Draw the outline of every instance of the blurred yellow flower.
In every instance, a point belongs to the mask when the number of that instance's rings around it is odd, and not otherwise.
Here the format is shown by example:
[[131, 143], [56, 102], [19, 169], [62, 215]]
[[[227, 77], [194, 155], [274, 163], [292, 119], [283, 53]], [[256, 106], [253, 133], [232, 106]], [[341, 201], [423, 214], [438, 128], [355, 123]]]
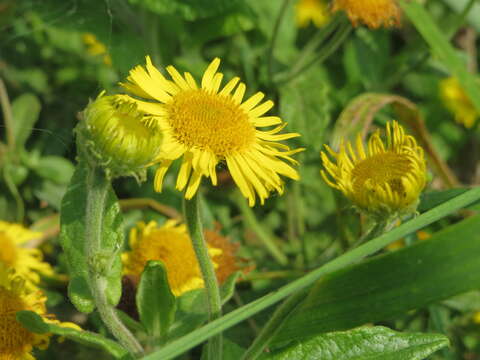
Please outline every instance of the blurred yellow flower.
[[6, 267], [15, 269], [16, 273], [24, 279], [29, 287], [37, 285], [40, 281], [40, 275], [53, 276], [53, 270], [49, 263], [43, 262], [43, 254], [39, 249], [26, 247], [28, 242], [41, 237], [42, 233], [30, 231], [22, 226], [23, 225], [0, 221], [0, 264]]
[[[179, 296], [188, 291], [205, 287], [204, 283], [191, 241], [185, 224], [177, 225], [176, 221], [171, 220], [160, 226], [153, 220], [147, 224], [140, 222], [137, 227], [131, 230], [129, 242], [131, 250], [122, 254], [125, 275], [132, 275], [138, 278], [149, 260], [161, 260], [165, 266], [170, 287], [173, 294]], [[228, 244], [228, 240], [218, 234], [213, 235], [206, 232], [206, 239], [209, 250], [209, 254], [214, 264], [219, 282], [224, 281], [227, 277], [238, 269], [235, 262], [232, 245]]]
[[327, 23], [330, 19], [330, 13], [328, 9], [328, 3], [324, 0], [299, 0], [296, 6], [296, 21], [298, 27], [307, 27], [311, 21], [316, 27], [321, 27]]
[[449, 77], [440, 81], [440, 96], [448, 110], [453, 113], [457, 122], [464, 125], [467, 128], [472, 128], [476, 120], [480, 115], [461, 86], [457, 78], [453, 77]]
[[400, 26], [401, 13], [400, 9], [395, 0], [333, 0], [333, 11], [337, 11], [341, 10], [345, 11], [350, 20], [354, 26], [358, 26], [361, 22], [371, 28]]
[[40, 290], [27, 287], [24, 280], [12, 269], [8, 269], [0, 265], [0, 359], [5, 360], [35, 360], [31, 353], [34, 347], [41, 349], [46, 349], [49, 344], [50, 333], [39, 334], [33, 333], [23, 327], [16, 319], [16, 312], [24, 310], [33, 311], [42, 317], [44, 321], [72, 328], [81, 329], [73, 323], [60, 323], [53, 316], [46, 313], [46, 298]]
[[356, 153], [350, 141], [346, 144], [342, 143], [338, 153], [334, 152], [329, 146], [325, 145], [327, 152], [322, 152], [321, 157], [325, 170], [321, 171], [322, 176], [328, 185], [339, 190], [359, 208], [371, 215], [383, 218], [387, 216], [394, 216], [405, 213], [414, 212], [418, 203], [419, 196], [426, 183], [426, 167], [422, 148], [417, 145], [416, 141], [412, 136], [406, 135], [404, 129], [395, 121], [386, 125], [386, 145], [381, 139], [379, 129], [371, 136], [368, 142], [366, 151], [359, 134], [356, 143]]
[[82, 36], [83, 43], [87, 46], [87, 52], [91, 57], [101, 56], [105, 65], [111, 66], [112, 62], [111, 58], [107, 51], [106, 46], [102, 42], [98, 40], [94, 34], [90, 33], [84, 33]]
[[473, 322], [477, 324], [480, 324], [480, 311], [478, 311], [474, 313], [473, 318]]
[[82, 120], [77, 130], [78, 135], [84, 137], [92, 160], [110, 170], [116, 176], [134, 175], [145, 171], [145, 168], [155, 163], [160, 151], [163, 136], [159, 126], [151, 117], [138, 110], [136, 104], [123, 102], [116, 96], [105, 96], [103, 91], [95, 101], [90, 102], [81, 115]]
[[[213, 185], [217, 184], [216, 164], [225, 161], [232, 176], [244, 196], [248, 198], [251, 207], [255, 204], [257, 194], [262, 204], [272, 190], [283, 193], [283, 182], [279, 175], [283, 175], [294, 179], [299, 179], [298, 173], [282, 160], [297, 163], [289, 156], [303, 149], [292, 150], [280, 142], [300, 135], [296, 133], [277, 134], [286, 126], [277, 116], [262, 116], [274, 106], [272, 101], [261, 102], [265, 94], [259, 92], [243, 102], [246, 86], [242, 83], [238, 84], [239, 78], [235, 77], [220, 90], [223, 74], [217, 72], [221, 59], [214, 59], [203, 74], [200, 87], [190, 73], [186, 72], [183, 76], [172, 66], [168, 66], [167, 70], [174, 81], [168, 80], [152, 65], [150, 57], [146, 57], [146, 68], [138, 66], [131, 70], [124, 87], [133, 94], [150, 101], [142, 101], [125, 95], [124, 98], [137, 104], [139, 109], [157, 118], [165, 137], [162, 147], [161, 162], [155, 177], [154, 186], [156, 191], [161, 191], [164, 176], [174, 160], [183, 156], [182, 164], [178, 174], [176, 186], [179, 191], [186, 188], [185, 198], [190, 199], [195, 195], [203, 176], [210, 178]], [[261, 130], [257, 127], [267, 127], [273, 125], [279, 125], [271, 130]]]

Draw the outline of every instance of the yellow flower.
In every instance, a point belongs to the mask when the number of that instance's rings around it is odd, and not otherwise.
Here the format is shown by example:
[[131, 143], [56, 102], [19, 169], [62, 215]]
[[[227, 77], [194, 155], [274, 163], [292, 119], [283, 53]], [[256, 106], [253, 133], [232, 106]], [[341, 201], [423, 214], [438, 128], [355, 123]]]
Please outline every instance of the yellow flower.
[[[196, 289], [203, 288], [204, 284], [199, 266], [185, 225], [177, 225], [173, 219], [160, 226], [154, 221], [147, 223], [139, 222], [138, 227], [131, 230], [129, 242], [131, 250], [123, 254], [124, 271], [126, 275], [132, 275], [138, 278], [149, 260], [161, 260], [165, 266], [170, 287], [173, 294], [179, 296], [185, 292]], [[233, 255], [232, 248], [225, 244], [219, 244], [219, 238], [215, 238], [216, 247], [210, 246], [209, 238], [207, 237], [209, 252], [217, 272], [217, 277], [220, 282], [224, 281], [228, 276], [237, 270], [235, 263], [232, 259]], [[223, 242], [228, 241], [223, 237]]]
[[40, 274], [49, 276], [53, 276], [53, 269], [49, 264], [43, 261], [43, 254], [39, 249], [26, 247], [27, 243], [32, 240], [37, 239], [43, 234], [31, 231], [25, 228], [21, 225], [0, 221], [0, 264], [6, 267], [15, 269], [16, 273], [24, 279], [29, 287], [37, 285], [40, 281]]
[[39, 334], [33, 333], [23, 327], [16, 319], [16, 312], [24, 310], [33, 311], [42, 317], [46, 322], [58, 324], [68, 327], [81, 329], [73, 323], [61, 323], [46, 313], [46, 298], [40, 290], [28, 288], [22, 278], [11, 269], [7, 270], [5, 267], [0, 265], [0, 360], [35, 360], [31, 353], [34, 347], [41, 349], [46, 349], [49, 344], [50, 333]]
[[479, 324], [480, 324], [480, 311], [478, 311], [474, 313], [473, 318], [472, 318], [474, 323]]
[[395, 0], [334, 0], [333, 5], [333, 11], [344, 10], [347, 14], [354, 27], [360, 23], [366, 24], [369, 28], [400, 26], [401, 13], [400, 9]]
[[91, 56], [95, 57], [98, 56], [102, 56], [103, 61], [105, 65], [111, 66], [112, 64], [111, 58], [107, 51], [105, 45], [97, 39], [95, 35], [91, 33], [84, 33], [82, 36], [83, 43], [87, 46], [87, 53]]
[[469, 128], [473, 127], [476, 120], [479, 116], [479, 114], [458, 81], [455, 77], [450, 77], [440, 81], [440, 95], [447, 109], [455, 115], [455, 120], [466, 127]]
[[[285, 127], [280, 118], [275, 116], [263, 116], [273, 105], [272, 100], [260, 104], [265, 94], [259, 92], [242, 102], [246, 88], [237, 76], [231, 80], [220, 90], [223, 74], [217, 72], [221, 59], [215, 58], [206, 70], [199, 86], [190, 73], [184, 73], [184, 77], [172, 66], [168, 66], [167, 70], [174, 81], [168, 80], [153, 66], [147, 55], [146, 68], [138, 66], [131, 70], [124, 87], [133, 94], [151, 100], [147, 101], [137, 100], [125, 95], [124, 98], [135, 102], [140, 110], [157, 118], [166, 138], [163, 143], [160, 166], [156, 173], [154, 185], [156, 191], [161, 191], [164, 176], [173, 161], [183, 155], [183, 161], [177, 179], [176, 187], [179, 191], [186, 188], [185, 197], [190, 200], [196, 192], [203, 176], [210, 178], [213, 185], [217, 185], [216, 164], [225, 161], [234, 180], [252, 207], [257, 193], [262, 204], [272, 190], [283, 193], [283, 182], [279, 175], [283, 175], [294, 179], [299, 179], [297, 172], [282, 160], [297, 163], [290, 156], [302, 149], [293, 150], [278, 141], [300, 136], [296, 133], [277, 134]], [[278, 126], [270, 130], [261, 130], [257, 127]]]
[[334, 152], [329, 146], [325, 145], [327, 152], [322, 152], [321, 157], [325, 170], [321, 171], [322, 176], [328, 185], [339, 190], [359, 208], [372, 215], [380, 217], [393, 216], [415, 211], [420, 194], [426, 183], [426, 167], [422, 148], [417, 145], [416, 141], [412, 136], [406, 135], [404, 130], [397, 122], [387, 123], [386, 132], [386, 145], [381, 139], [379, 129], [371, 136], [365, 150], [360, 135], [357, 136], [356, 147], [356, 153], [350, 141], [346, 145], [342, 143], [338, 153]]
[[328, 6], [324, 0], [299, 0], [296, 6], [296, 20], [298, 27], [307, 27], [311, 20], [316, 27], [321, 27], [329, 21], [330, 17]]
[[82, 120], [78, 128], [78, 134], [84, 138], [89, 155], [93, 161], [112, 171], [115, 176], [133, 175], [144, 172], [145, 168], [153, 164], [160, 152], [160, 148], [163, 136], [157, 123], [149, 116], [138, 110], [135, 104], [122, 102], [117, 96], [104, 96], [103, 91], [97, 99], [89, 104], [82, 114]]

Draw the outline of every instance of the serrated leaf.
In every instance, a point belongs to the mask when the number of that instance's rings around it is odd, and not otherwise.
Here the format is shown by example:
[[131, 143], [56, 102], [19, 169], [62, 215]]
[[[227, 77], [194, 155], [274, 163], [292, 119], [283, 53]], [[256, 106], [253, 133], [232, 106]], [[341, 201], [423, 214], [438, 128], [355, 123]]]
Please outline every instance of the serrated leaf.
[[302, 304], [295, 309], [271, 343], [275, 346], [281, 346], [290, 341], [300, 341], [323, 332], [348, 329], [368, 323], [387, 320], [404, 315], [407, 311], [419, 308], [477, 288], [480, 281], [480, 263], [477, 256], [480, 251], [480, 216], [476, 215], [432, 235], [428, 240], [418, 242], [411, 246], [370, 259], [360, 264], [350, 266], [325, 277], [316, 283]]
[[[60, 222], [61, 226], [60, 241], [66, 255], [70, 276], [70, 281], [68, 289], [70, 299], [78, 310], [87, 313], [93, 311], [95, 307], [89, 286], [88, 262], [95, 259], [87, 259], [85, 255], [85, 232], [87, 181], [87, 165], [83, 162], [79, 162], [66, 193], [62, 201]], [[102, 259], [108, 259], [109, 268], [102, 276], [106, 277], [108, 283], [107, 296], [111, 305], [116, 305], [120, 299], [121, 291], [121, 266], [120, 252], [124, 234], [121, 214], [116, 196], [111, 186], [106, 196], [102, 237], [102, 244], [101, 255]]]
[[421, 360], [438, 350], [450, 344], [448, 338], [439, 334], [405, 333], [396, 332], [384, 327], [378, 326], [376, 327], [364, 327], [342, 332], [335, 332], [319, 335], [311, 339], [303, 341], [292, 346], [263, 356], [260, 360], [364, 360], [368, 359], [389, 360]]
[[30, 135], [33, 129], [33, 127], [38, 118], [41, 108], [41, 103], [35, 95], [27, 93], [16, 98], [12, 103], [13, 129], [17, 149], [20, 149], [24, 147], [26, 141]]
[[121, 346], [117, 343], [98, 334], [87, 331], [81, 331], [68, 327], [63, 327], [60, 325], [45, 322], [41, 316], [34, 312], [30, 311], [19, 311], [16, 316], [18, 321], [26, 328], [30, 331], [36, 333], [45, 333], [49, 332], [61, 336], [63, 336], [79, 343], [97, 348], [102, 348], [116, 358], [131, 359], [128, 355], [128, 352]]
[[176, 308], [176, 299], [170, 289], [168, 282], [166, 269], [162, 262], [158, 261], [149, 261], [146, 266], [142, 274], [136, 296], [136, 302], [141, 322], [145, 327], [149, 335], [158, 338], [163, 338], [167, 333], [174, 320]]

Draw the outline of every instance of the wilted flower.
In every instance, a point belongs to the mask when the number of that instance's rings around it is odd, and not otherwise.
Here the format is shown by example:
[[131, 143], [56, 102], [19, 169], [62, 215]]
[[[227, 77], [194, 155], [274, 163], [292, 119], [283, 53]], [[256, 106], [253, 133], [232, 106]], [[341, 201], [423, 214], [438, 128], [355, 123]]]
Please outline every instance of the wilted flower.
[[350, 142], [342, 143], [338, 154], [325, 144], [327, 152], [322, 152], [321, 157], [325, 170], [320, 171], [327, 184], [339, 190], [359, 208], [372, 216], [382, 218], [416, 211], [415, 210], [419, 200], [419, 196], [426, 183], [426, 168], [423, 151], [412, 136], [406, 135], [404, 129], [395, 121], [386, 125], [386, 144], [381, 140], [380, 131], [376, 131], [369, 139], [366, 151], [359, 134], [356, 143], [356, 152]]
[[[167, 70], [174, 81], [168, 80], [153, 66], [149, 57], [146, 57], [146, 68], [138, 66], [131, 70], [124, 87], [133, 94], [150, 101], [142, 101], [125, 95], [124, 99], [137, 103], [139, 110], [156, 117], [165, 137], [162, 147], [162, 161], [155, 177], [155, 191], [161, 191], [164, 176], [174, 160], [183, 156], [183, 162], [178, 174], [176, 186], [178, 190], [186, 189], [185, 198], [190, 199], [196, 192], [203, 176], [210, 178], [213, 185], [217, 184], [216, 164], [225, 161], [232, 176], [244, 196], [248, 198], [251, 206], [255, 204], [256, 193], [262, 204], [272, 190], [283, 193], [283, 182], [279, 175], [283, 175], [294, 179], [299, 179], [298, 173], [282, 160], [297, 163], [289, 156], [301, 150], [291, 150], [280, 141], [300, 136], [296, 133], [278, 134], [286, 126], [278, 116], [262, 116], [274, 106], [272, 101], [261, 102], [265, 94], [259, 92], [243, 102], [246, 86], [242, 83], [238, 84], [239, 78], [235, 77], [220, 90], [223, 74], [217, 72], [221, 59], [215, 58], [205, 71], [199, 86], [191, 74], [187, 72], [182, 76], [173, 66], [168, 66]], [[270, 130], [261, 130], [257, 128], [278, 125]]]
[[401, 13], [400, 9], [395, 0], [333, 0], [333, 11], [344, 10], [354, 26], [357, 26], [361, 23], [366, 25], [370, 28], [400, 26]]

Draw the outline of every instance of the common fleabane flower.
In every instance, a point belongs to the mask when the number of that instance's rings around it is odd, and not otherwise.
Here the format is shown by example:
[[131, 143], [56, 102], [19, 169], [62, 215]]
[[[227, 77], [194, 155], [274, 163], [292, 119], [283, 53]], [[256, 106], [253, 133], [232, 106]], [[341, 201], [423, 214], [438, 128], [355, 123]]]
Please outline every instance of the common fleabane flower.
[[445, 105], [449, 111], [453, 113], [457, 122], [464, 125], [467, 128], [471, 128], [475, 124], [476, 120], [480, 115], [461, 86], [457, 78], [453, 77], [443, 79], [440, 83], [440, 95]]
[[332, 10], [337, 11], [341, 10], [345, 11], [353, 26], [357, 26], [360, 24], [364, 24], [371, 28], [400, 26], [401, 11], [395, 0], [334, 0]]
[[[300, 135], [296, 133], [279, 133], [286, 126], [279, 117], [263, 115], [274, 106], [272, 101], [261, 102], [265, 94], [259, 92], [243, 102], [246, 87], [237, 77], [233, 78], [221, 89], [223, 74], [217, 72], [221, 59], [215, 58], [204, 72], [200, 86], [189, 72], [185, 72], [183, 76], [171, 65], [166, 68], [172, 79], [168, 81], [153, 64], [147, 55], [146, 67], [138, 66], [131, 70], [126, 83], [122, 84], [129, 92], [148, 101], [139, 100], [126, 95], [122, 99], [135, 102], [140, 110], [155, 117], [164, 134], [160, 166], [156, 173], [154, 185], [156, 191], [161, 191], [164, 177], [173, 161], [183, 156], [182, 164], [177, 178], [176, 186], [178, 190], [186, 189], [184, 198], [191, 199], [196, 192], [203, 176], [210, 178], [213, 185], [217, 185], [216, 165], [221, 162], [226, 162], [232, 177], [252, 207], [255, 203], [256, 195], [263, 203], [273, 189], [283, 193], [283, 183], [280, 174], [296, 180], [299, 178], [297, 171], [285, 162], [296, 163], [290, 156], [302, 149], [292, 150], [280, 142]], [[258, 128], [278, 125], [271, 130], [262, 130]]]
[[[201, 271], [185, 224], [176, 224], [176, 221], [171, 220], [160, 226], [154, 220], [146, 224], [142, 222], [131, 230], [129, 242], [130, 250], [122, 255], [125, 275], [132, 275], [138, 279], [143, 271], [146, 264], [149, 260], [159, 260], [163, 262], [166, 268], [169, 285], [173, 294], [179, 296], [188, 291], [205, 287]], [[215, 267], [218, 282], [223, 282], [229, 275], [238, 270], [233, 253], [234, 249], [227, 239], [212, 231], [205, 231], [210, 256]]]
[[11, 223], [0, 221], [0, 266], [14, 269], [18, 275], [25, 279], [26, 286], [31, 287], [37, 286], [40, 281], [40, 275], [52, 276], [54, 273], [52, 267], [48, 263], [43, 261], [43, 254], [39, 249], [26, 246], [29, 241], [37, 239], [43, 234], [32, 231], [19, 224]]
[[32, 311], [42, 317], [44, 321], [61, 325], [61, 326], [80, 329], [78, 326], [72, 323], [61, 323], [51, 315], [47, 314], [45, 304], [46, 298], [40, 290], [27, 287], [24, 280], [12, 269], [8, 269], [0, 264], [0, 359], [4, 360], [35, 360], [31, 353], [33, 348], [46, 349], [49, 344], [50, 333], [37, 334], [31, 332], [22, 326], [16, 319], [16, 312], [25, 310]]
[[360, 136], [357, 137], [355, 150], [350, 142], [342, 143], [338, 152], [333, 151], [329, 146], [325, 145], [327, 151], [320, 153], [325, 170], [321, 171], [322, 176], [328, 185], [339, 190], [361, 210], [374, 217], [385, 218], [415, 212], [419, 200], [419, 196], [426, 183], [426, 168], [423, 150], [412, 136], [405, 134], [404, 129], [394, 120], [386, 125], [386, 144], [382, 141], [379, 129], [371, 136], [365, 149]]
[[157, 122], [143, 112], [138, 110], [134, 103], [125, 103], [116, 96], [107, 96], [101, 93], [96, 100], [92, 101], [80, 115], [81, 120], [76, 132], [81, 139], [79, 143], [85, 148], [87, 157], [92, 164], [104, 167], [113, 177], [130, 175], [143, 178], [145, 169], [155, 163], [162, 143], [162, 135]]
[[311, 21], [316, 27], [321, 27], [327, 23], [330, 18], [330, 14], [326, 0], [299, 0], [295, 7], [296, 15], [296, 22], [298, 27], [307, 27]]

